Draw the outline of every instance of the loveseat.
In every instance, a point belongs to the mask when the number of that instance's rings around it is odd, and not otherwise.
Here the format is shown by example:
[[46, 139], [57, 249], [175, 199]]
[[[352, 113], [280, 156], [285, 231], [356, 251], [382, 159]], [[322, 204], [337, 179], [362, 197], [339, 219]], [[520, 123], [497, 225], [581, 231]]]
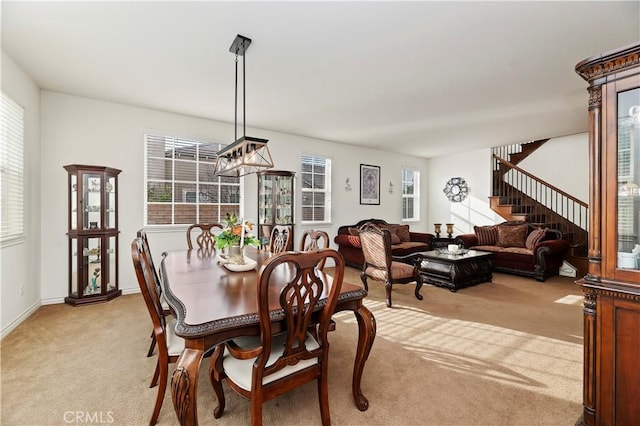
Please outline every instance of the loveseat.
[[458, 235], [453, 242], [467, 249], [473, 249], [493, 253], [492, 262], [494, 271], [533, 277], [540, 282], [551, 276], [557, 275], [563, 263], [564, 257], [570, 247], [568, 242], [562, 238], [562, 233], [558, 230], [546, 228], [538, 228], [528, 223], [519, 221], [510, 221], [490, 226], [474, 226], [474, 234], [468, 234]]
[[343, 256], [347, 265], [361, 269], [364, 262], [364, 258], [357, 229], [366, 223], [370, 222], [378, 226], [389, 230], [392, 238], [392, 256], [403, 256], [423, 251], [427, 251], [432, 249], [432, 244], [433, 234], [424, 233], [410, 232], [409, 225], [394, 224], [390, 224], [383, 220], [379, 219], [369, 219], [360, 221], [354, 225], [347, 225], [339, 227], [338, 232], [333, 241], [338, 245], [338, 250]]

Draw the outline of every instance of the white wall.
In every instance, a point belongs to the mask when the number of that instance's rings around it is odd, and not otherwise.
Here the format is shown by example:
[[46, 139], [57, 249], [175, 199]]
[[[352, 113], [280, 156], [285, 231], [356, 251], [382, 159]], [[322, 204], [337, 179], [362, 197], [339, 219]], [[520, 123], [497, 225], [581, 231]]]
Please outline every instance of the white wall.
[[[463, 152], [453, 155], [444, 156], [428, 159], [427, 190], [428, 209], [427, 220], [429, 232], [433, 232], [433, 223], [454, 223], [454, 235], [473, 232], [473, 225], [480, 225], [497, 223], [502, 220], [489, 207], [488, 198], [491, 194], [491, 148]], [[463, 177], [468, 184], [468, 193], [466, 199], [461, 202], [450, 202], [443, 191], [448, 180], [453, 177]], [[443, 224], [441, 237], [445, 236], [445, 228]]]
[[589, 191], [588, 132], [554, 138], [552, 138], [541, 147], [518, 164], [519, 167], [531, 173], [584, 202], [589, 203]]
[[[429, 231], [433, 232], [433, 223], [454, 223], [455, 235], [473, 232], [473, 226], [499, 223], [505, 220], [490, 209], [488, 198], [491, 194], [492, 177], [491, 149], [488, 148], [428, 159], [427, 191], [428, 213], [426, 218]], [[583, 201], [588, 202], [589, 181], [588, 164], [588, 132], [562, 137], [552, 138], [517, 166], [537, 176], [551, 184]], [[442, 191], [449, 178], [458, 176], [465, 179], [469, 188], [468, 196], [463, 202], [451, 203]]]
[[13, 60], [2, 52], [2, 90], [25, 109], [24, 128], [25, 189], [24, 193], [25, 211], [25, 240], [17, 244], [0, 248], [0, 280], [1, 284], [0, 299], [0, 326], [3, 337], [40, 305], [41, 281], [48, 279], [47, 274], [41, 279], [40, 260], [41, 255], [40, 232], [40, 214], [41, 210], [40, 171], [40, 91], [33, 81], [17, 66]]
[[[230, 142], [233, 138], [233, 125], [219, 122], [62, 94], [48, 91], [42, 91], [42, 156], [47, 159], [42, 165], [42, 190], [43, 222], [47, 222], [42, 231], [42, 269], [47, 272], [42, 287], [43, 303], [60, 302], [67, 293], [67, 238], [65, 234], [67, 226], [67, 175], [62, 166], [75, 163], [108, 166], [123, 170], [119, 177], [120, 287], [124, 292], [137, 291], [137, 285], [131, 264], [129, 246], [136, 232], [143, 224], [144, 193], [143, 180], [143, 134], [148, 131], [210, 141]], [[332, 224], [324, 229], [334, 236], [338, 226], [354, 223], [360, 219], [374, 217], [398, 223], [401, 217], [400, 171], [404, 165], [422, 171], [422, 188], [426, 188], [426, 159], [417, 158], [320, 140], [248, 128], [247, 135], [270, 139], [269, 148], [277, 169], [300, 171], [300, 154], [328, 156], [333, 160], [332, 185]], [[359, 204], [359, 163], [381, 165], [381, 206], [367, 206]], [[186, 248], [184, 227], [162, 230], [149, 230], [150, 245], [155, 259], [160, 259], [160, 253], [165, 250]], [[251, 174], [245, 181], [245, 217], [257, 216], [257, 177]], [[300, 217], [300, 183], [297, 179], [296, 218]], [[412, 230], [426, 230], [427, 221], [411, 224]], [[349, 177], [353, 188], [351, 192], [344, 191], [344, 180]], [[396, 189], [392, 195], [387, 192], [390, 180]], [[299, 237], [301, 228], [298, 224], [295, 234]], [[425, 202], [423, 196], [421, 210], [425, 212]]]

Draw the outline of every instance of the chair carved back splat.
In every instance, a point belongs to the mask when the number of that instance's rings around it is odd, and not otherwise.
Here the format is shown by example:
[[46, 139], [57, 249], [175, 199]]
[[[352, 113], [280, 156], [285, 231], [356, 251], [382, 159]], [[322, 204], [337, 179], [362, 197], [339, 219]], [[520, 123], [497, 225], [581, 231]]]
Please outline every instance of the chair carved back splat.
[[[287, 252], [273, 256], [266, 261], [258, 276], [258, 289], [257, 293], [260, 336], [249, 349], [238, 347], [236, 342], [228, 346], [223, 355], [221, 350], [216, 350], [211, 361], [211, 381], [217, 396], [219, 405], [213, 412], [217, 419], [222, 415], [225, 403], [221, 382], [226, 377], [231, 388], [251, 401], [251, 425], [262, 424], [262, 403], [312, 380], [317, 380], [322, 423], [326, 425], [331, 424], [328, 401], [328, 332], [331, 328], [331, 317], [336, 308], [344, 274], [344, 260], [341, 254], [331, 249], [321, 249], [316, 251], [302, 252]], [[330, 258], [336, 264], [333, 278], [329, 287], [327, 276], [318, 268], [318, 264]], [[277, 304], [284, 314], [284, 318], [276, 329], [273, 328], [271, 313], [274, 308], [274, 298], [277, 298]], [[271, 278], [275, 275], [279, 277], [287, 277], [285, 286], [277, 293], [270, 283], [280, 281]], [[308, 331], [317, 326], [315, 336]], [[244, 363], [242, 368], [238, 368], [238, 362]], [[249, 380], [251, 385], [241, 385]]]
[[215, 247], [215, 242], [214, 235], [212, 232], [212, 228], [216, 228], [222, 230], [223, 226], [217, 223], [205, 224], [197, 223], [189, 226], [186, 232], [187, 243], [189, 249], [193, 249], [192, 234], [194, 230], [200, 230], [200, 233], [196, 237], [195, 241], [199, 249], [205, 250], [211, 252]]

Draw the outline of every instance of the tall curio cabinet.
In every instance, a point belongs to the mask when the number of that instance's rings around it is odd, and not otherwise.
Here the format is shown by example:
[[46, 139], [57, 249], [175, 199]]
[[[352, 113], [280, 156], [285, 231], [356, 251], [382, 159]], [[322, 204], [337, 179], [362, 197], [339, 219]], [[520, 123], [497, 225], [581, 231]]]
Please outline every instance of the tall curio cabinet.
[[64, 167], [68, 174], [68, 234], [69, 276], [68, 296], [64, 299], [67, 304], [76, 305], [107, 301], [121, 295], [118, 285], [118, 205], [117, 198], [119, 170], [107, 167], [73, 164]]
[[292, 237], [291, 239], [292, 245], [286, 249], [291, 251], [294, 239], [293, 237], [294, 219], [294, 182], [295, 172], [278, 170], [265, 170], [257, 173], [258, 179], [258, 237], [263, 245], [268, 245], [270, 234], [274, 225], [283, 225], [291, 227]]
[[590, 189], [589, 273], [579, 281], [584, 293], [584, 354], [583, 411], [579, 423], [589, 425], [627, 425], [638, 424], [640, 417], [640, 301], [640, 44], [635, 44], [582, 61], [576, 67], [576, 72], [589, 83], [589, 137]]

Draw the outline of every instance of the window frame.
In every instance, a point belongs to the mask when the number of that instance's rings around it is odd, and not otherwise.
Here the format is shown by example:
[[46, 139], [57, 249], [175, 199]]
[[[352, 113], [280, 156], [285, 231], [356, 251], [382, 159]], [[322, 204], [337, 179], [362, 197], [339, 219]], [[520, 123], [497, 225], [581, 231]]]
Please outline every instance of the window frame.
[[2, 123], [0, 149], [0, 198], [1, 202], [0, 209], [0, 247], [16, 244], [24, 241], [25, 237], [25, 154], [24, 138], [25, 126], [25, 108], [2, 90], [2, 95], [0, 116]]
[[[414, 168], [408, 167], [403, 167], [401, 171], [401, 189], [402, 203], [401, 208], [402, 222], [420, 222], [420, 179], [421, 171]], [[405, 211], [404, 207], [405, 199], [413, 199], [413, 216], [405, 218]], [[413, 194], [407, 194], [406, 191], [408, 184], [413, 184]], [[412, 172], [413, 176], [412, 180], [405, 180], [405, 172]]]
[[[213, 169], [215, 162], [215, 158], [207, 157], [207, 161], [200, 160], [201, 146], [210, 146], [209, 152], [219, 152], [225, 145], [219, 142], [202, 140], [168, 134], [161, 132], [145, 132], [144, 137], [144, 170], [143, 174], [144, 208], [144, 215], [143, 222], [145, 228], [167, 229], [174, 228], [185, 228], [193, 223], [206, 222], [224, 223], [224, 214], [223, 207], [236, 206], [239, 217], [244, 217], [244, 178], [240, 177], [237, 182], [223, 182], [224, 179], [234, 179], [226, 177], [216, 177], [211, 181], [201, 179], [202, 166]], [[171, 160], [171, 179], [149, 179], [149, 169], [151, 160]], [[149, 205], [157, 205], [171, 205], [171, 223], [149, 223]], [[167, 184], [171, 186], [171, 201], [149, 201], [149, 185], [152, 181], [161, 184]], [[154, 156], [149, 154], [149, 143], [152, 138], [157, 143], [164, 139], [165, 143], [174, 143], [170, 158], [166, 156]], [[176, 222], [176, 206], [186, 206], [195, 206], [195, 219], [186, 223]], [[194, 162], [194, 180], [179, 178], [176, 174], [176, 164]], [[222, 196], [221, 186], [238, 186], [238, 203], [221, 202]], [[195, 144], [194, 160], [187, 158], [178, 158], [176, 155], [175, 142], [190, 147]], [[208, 202], [202, 189], [202, 184], [216, 186], [218, 202]], [[217, 218], [209, 219], [202, 219], [202, 206], [214, 206], [217, 210]], [[182, 188], [181, 193], [178, 188], [186, 185], [195, 185], [195, 191]], [[198, 194], [192, 201], [187, 198], [192, 191]], [[180, 194], [176, 193], [177, 189]]]
[[[331, 190], [332, 158], [322, 155], [302, 154], [300, 158], [300, 221], [301, 225], [331, 225]], [[309, 173], [304, 171], [304, 158], [310, 158], [313, 165], [315, 161], [320, 159], [324, 161], [325, 172], [324, 173], [324, 189], [316, 188], [304, 188], [304, 174]], [[324, 204], [323, 208], [324, 212], [324, 220], [304, 220], [304, 214], [303, 212], [305, 207], [311, 207], [313, 211], [314, 205], [305, 205], [303, 196], [305, 192], [314, 194], [317, 193], [324, 193]], [[312, 175], [311, 182], [315, 181], [313, 177], [317, 174], [312, 171], [311, 174]]]

